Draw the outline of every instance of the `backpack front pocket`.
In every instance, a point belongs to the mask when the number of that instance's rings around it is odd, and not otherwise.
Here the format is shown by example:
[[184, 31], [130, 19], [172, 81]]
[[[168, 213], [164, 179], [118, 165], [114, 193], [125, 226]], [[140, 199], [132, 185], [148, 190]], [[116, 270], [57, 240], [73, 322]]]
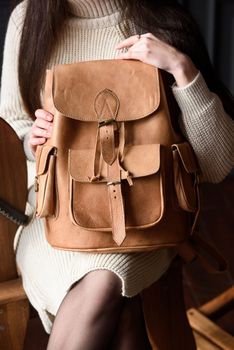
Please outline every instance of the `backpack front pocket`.
[[36, 174], [35, 181], [36, 203], [36, 215], [40, 217], [45, 217], [50, 216], [55, 214], [55, 200], [56, 202], [55, 193], [55, 174], [56, 152], [56, 148], [52, 146], [42, 145], [37, 147], [36, 156]]
[[[134, 228], [138, 229], [142, 229], [150, 227], [156, 224], [162, 219], [164, 211], [164, 206], [163, 173], [161, 163], [160, 144], [154, 144], [152, 145], [138, 145], [125, 147], [124, 157], [120, 164], [121, 189], [124, 211], [126, 229]], [[109, 181], [108, 176], [108, 165], [100, 158], [100, 172], [98, 178], [93, 177], [93, 167], [94, 159], [93, 150], [69, 150], [69, 156], [70, 194], [70, 212], [73, 223], [90, 230], [112, 231], [112, 226], [110, 201], [115, 197], [115, 187], [113, 186], [113, 197], [111, 200], [108, 188]], [[113, 213], [113, 215], [118, 215], [118, 213]]]

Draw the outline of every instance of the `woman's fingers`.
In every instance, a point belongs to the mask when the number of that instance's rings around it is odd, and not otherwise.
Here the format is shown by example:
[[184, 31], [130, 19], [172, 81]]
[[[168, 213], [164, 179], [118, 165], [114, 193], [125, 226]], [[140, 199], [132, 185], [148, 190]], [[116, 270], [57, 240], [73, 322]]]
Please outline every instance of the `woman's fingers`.
[[135, 51], [130, 51], [130, 50], [127, 52], [119, 53], [117, 57], [115, 58], [118, 59], [132, 59], [139, 60], [143, 62], [144, 62], [145, 58], [144, 59], [145, 54], [144, 52], [139, 50], [140, 51], [133, 50]]
[[116, 49], [122, 49], [133, 45], [137, 43], [140, 39], [139, 35], [136, 35], [132, 36], [128, 38], [117, 44]]
[[124, 52], [119, 52], [116, 58], [119, 59], [132, 59], [139, 60], [146, 63], [151, 64], [153, 64], [152, 59], [156, 55], [155, 50], [159, 49], [156, 47], [158, 39], [150, 33], [146, 33], [146, 34], [139, 35], [135, 35], [128, 38], [119, 43], [116, 48], [119, 50], [119, 49], [128, 48], [128, 51]]
[[42, 109], [39, 109], [35, 111], [35, 113], [36, 119], [33, 124], [30, 135], [29, 140], [29, 144], [34, 154], [36, 150], [37, 146], [45, 143], [47, 139], [51, 137], [52, 128], [53, 124], [53, 115], [50, 113]]
[[51, 132], [52, 128], [52, 122], [49, 122], [43, 119], [39, 118], [37, 118], [34, 123], [34, 128], [40, 128]]
[[145, 33], [147, 34], [142, 34], [140, 38], [136, 35], [128, 38], [121, 42], [117, 47], [119, 49], [128, 47], [128, 52], [119, 52], [116, 58], [119, 59], [132, 59], [139, 60], [143, 62], [154, 66], [158, 68], [166, 71], [174, 75], [175, 78], [177, 69], [181, 64], [183, 60], [183, 54], [175, 48], [167, 43], [159, 39], [150, 33]]
[[35, 146], [42, 144], [44, 144], [46, 142], [46, 138], [45, 138], [34, 137], [30, 138], [30, 145]]
[[135, 35], [131, 36], [128, 38], [124, 40], [117, 44], [116, 49], [121, 49], [129, 47], [134, 45], [141, 41], [153, 40], [157, 40], [157, 39], [154, 35], [150, 33], [145, 33], [147, 34]]
[[43, 119], [48, 121], [52, 121], [53, 119], [53, 115], [50, 113], [42, 109], [37, 109], [35, 112], [35, 116], [38, 118]]
[[144, 36], [139, 37], [138, 35], [135, 35], [121, 42], [117, 48], [119, 49], [124, 48], [128, 48], [128, 51], [124, 52], [119, 52], [116, 58], [119, 59], [131, 59], [140, 60], [144, 62], [145, 61], [145, 57], [149, 48], [149, 43], [146, 41], [151, 39], [148, 39]]
[[51, 135], [52, 128], [53, 116], [52, 114], [44, 110], [40, 109], [37, 109], [35, 113], [36, 119], [33, 125], [32, 130], [32, 136], [43, 137], [49, 138]]
[[40, 137], [44, 137], [49, 138], [51, 136], [51, 132], [49, 130], [42, 128], [39, 127], [34, 124], [33, 128], [32, 129], [32, 133], [33, 137], [35, 136]]

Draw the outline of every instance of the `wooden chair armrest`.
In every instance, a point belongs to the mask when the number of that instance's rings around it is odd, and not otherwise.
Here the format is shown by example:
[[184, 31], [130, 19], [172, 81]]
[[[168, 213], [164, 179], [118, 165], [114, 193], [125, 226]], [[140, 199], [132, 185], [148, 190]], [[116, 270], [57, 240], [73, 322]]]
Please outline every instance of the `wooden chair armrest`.
[[204, 304], [198, 308], [200, 312], [210, 318], [215, 319], [216, 319], [222, 316], [227, 312], [231, 310], [234, 306], [234, 286], [232, 286], [219, 295], [213, 299]]
[[15, 301], [27, 299], [27, 297], [23, 288], [21, 278], [18, 278], [16, 279], [4, 282], [0, 282], [0, 305], [6, 304], [11, 302], [15, 302]]

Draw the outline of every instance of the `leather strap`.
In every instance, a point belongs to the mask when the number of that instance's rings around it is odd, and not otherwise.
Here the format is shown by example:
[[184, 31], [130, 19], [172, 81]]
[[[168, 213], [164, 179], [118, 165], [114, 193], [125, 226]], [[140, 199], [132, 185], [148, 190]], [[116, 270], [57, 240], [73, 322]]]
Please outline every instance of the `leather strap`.
[[121, 171], [118, 160], [115, 145], [115, 137], [116, 119], [119, 108], [119, 100], [112, 90], [105, 89], [100, 91], [96, 97], [94, 103], [94, 107], [99, 124], [99, 130], [101, 153], [104, 160], [107, 164], [108, 170], [107, 179], [110, 214], [112, 225], [112, 231], [113, 239], [119, 247], [126, 237], [125, 224], [125, 218], [123, 200], [121, 188]]
[[192, 236], [195, 231], [198, 222], [199, 214], [200, 216], [201, 207], [200, 196], [199, 185], [200, 181], [199, 180], [199, 176], [197, 172], [195, 172], [195, 182], [194, 184], [197, 195], [197, 210], [195, 214], [193, 223], [192, 225], [190, 234], [191, 234]]
[[123, 200], [121, 188], [121, 170], [118, 163], [117, 158], [114, 163], [110, 166], [108, 166], [108, 191], [110, 211], [112, 226], [112, 231], [113, 239], [119, 247], [122, 244], [126, 236], [125, 223], [124, 205]]
[[53, 100], [53, 94], [52, 90], [53, 82], [53, 71], [48, 69], [46, 71], [46, 76], [44, 92], [43, 97], [43, 109], [44, 109], [53, 114], [55, 114], [55, 108]]
[[100, 137], [101, 151], [103, 158], [107, 164], [111, 165], [115, 160], [116, 158], [115, 144], [114, 133], [114, 126], [113, 122], [110, 124], [106, 124], [102, 126], [100, 126]]
[[94, 107], [97, 117], [99, 124], [100, 132], [100, 136], [101, 150], [103, 158], [107, 164], [111, 165], [115, 161], [116, 157], [115, 146], [115, 137], [114, 135], [116, 123], [116, 119], [119, 108], [119, 101], [118, 97], [114, 93], [114, 92], [108, 89], [104, 89], [98, 93], [95, 99], [94, 103]]
[[90, 182], [94, 182], [100, 179], [101, 164], [102, 160], [101, 159], [100, 142], [99, 131], [99, 127], [97, 130], [95, 146], [94, 152], [93, 169], [93, 174], [91, 178], [90, 177]]
[[123, 162], [124, 158], [125, 139], [125, 123], [123, 122], [121, 122], [119, 129], [119, 158], [120, 162]]
[[0, 213], [7, 218], [18, 225], [26, 225], [28, 221], [28, 216], [21, 212], [16, 209], [6, 202], [4, 200], [0, 199]]
[[196, 260], [205, 268], [205, 270], [211, 273], [218, 273], [223, 272], [227, 270], [227, 262], [221, 254], [211, 245], [203, 239], [196, 234], [187, 241], [179, 244], [176, 248], [179, 254], [184, 260], [186, 262], [190, 262]]

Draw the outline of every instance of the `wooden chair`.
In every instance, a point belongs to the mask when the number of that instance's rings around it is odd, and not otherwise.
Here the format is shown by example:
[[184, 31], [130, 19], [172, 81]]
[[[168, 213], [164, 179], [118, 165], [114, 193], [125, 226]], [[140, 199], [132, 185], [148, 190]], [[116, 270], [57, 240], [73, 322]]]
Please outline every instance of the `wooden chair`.
[[9, 350], [22, 350], [26, 331], [27, 323], [29, 316], [29, 303], [23, 289], [22, 284], [17, 271], [13, 246], [14, 237], [19, 224], [17, 220], [12, 221], [7, 216], [7, 209], [4, 205], [12, 207], [20, 213], [24, 214], [27, 197], [27, 171], [26, 160], [21, 141], [11, 127], [0, 117], [0, 349]]
[[197, 346], [197, 350], [234, 350], [234, 337], [228, 333], [223, 329], [215, 323], [222, 316], [233, 308], [234, 304], [234, 285], [224, 292], [200, 307], [198, 308], [191, 308], [187, 311], [187, 315], [195, 337]]

